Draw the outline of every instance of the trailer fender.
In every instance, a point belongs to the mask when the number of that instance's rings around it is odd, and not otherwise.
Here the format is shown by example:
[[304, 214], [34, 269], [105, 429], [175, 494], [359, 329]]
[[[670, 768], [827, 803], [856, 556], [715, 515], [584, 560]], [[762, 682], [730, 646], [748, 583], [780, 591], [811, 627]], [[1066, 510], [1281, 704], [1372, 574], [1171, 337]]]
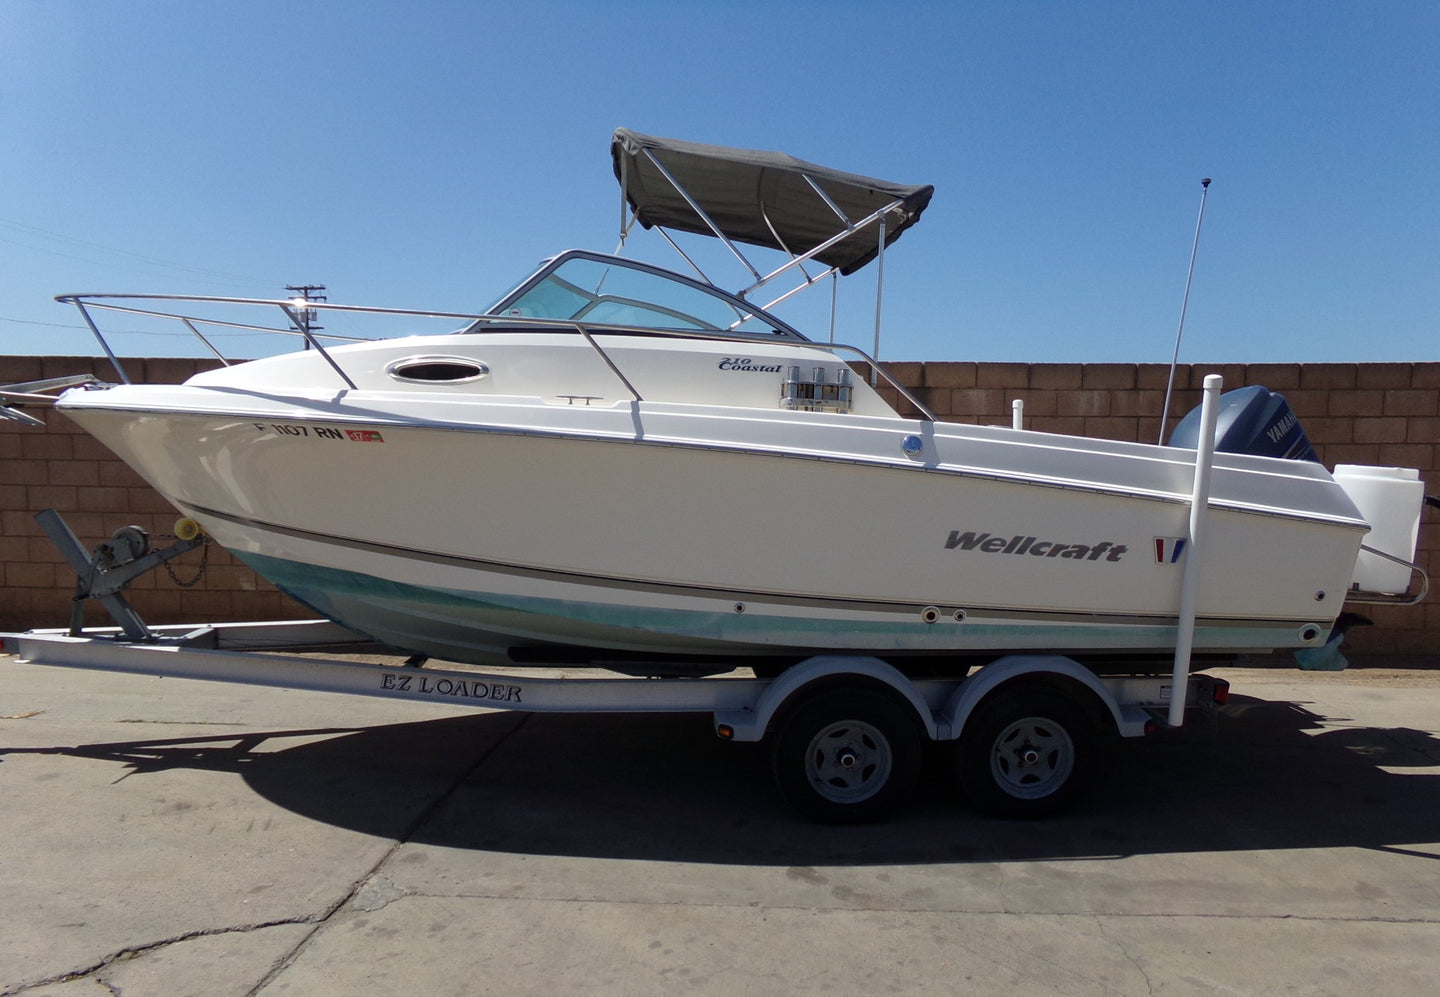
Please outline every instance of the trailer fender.
[[1089, 670], [1071, 659], [1057, 655], [1010, 655], [988, 664], [959, 685], [951, 695], [940, 714], [945, 736], [949, 739], [958, 738], [971, 714], [984, 698], [1000, 686], [1022, 676], [1057, 675], [1076, 682], [1090, 690], [1109, 712], [1118, 730], [1125, 733], [1133, 724], [1133, 719], [1124, 712], [1108, 688]]
[[767, 686], [752, 706], [737, 710], [715, 711], [714, 718], [717, 733], [729, 740], [751, 742], [762, 740], [775, 716], [794, 695], [815, 683], [850, 677], [859, 678], [879, 683], [891, 689], [911, 706], [931, 739], [942, 736], [932, 710], [912, 681], [892, 666], [876, 658], [838, 655], [825, 655], [810, 658], [785, 670]]

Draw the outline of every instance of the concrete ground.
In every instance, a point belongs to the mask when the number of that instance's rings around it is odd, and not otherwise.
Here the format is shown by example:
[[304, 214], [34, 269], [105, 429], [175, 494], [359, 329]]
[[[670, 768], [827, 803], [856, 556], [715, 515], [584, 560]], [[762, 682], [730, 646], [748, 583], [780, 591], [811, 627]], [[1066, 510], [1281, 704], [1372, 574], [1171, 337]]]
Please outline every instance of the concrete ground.
[[705, 717], [575, 717], [471, 712], [437, 706], [0, 663], [0, 993], [73, 997], [87, 995], [485, 993], [943, 994], [1434, 993], [1440, 960], [1440, 671], [1329, 675], [1261, 669], [1233, 669], [1234, 703], [1217, 723], [1123, 744], [1094, 793], [1071, 815], [1019, 824], [977, 817], [945, 784], [938, 759], [925, 793], [899, 817], [881, 826], [838, 828], [799, 823], [778, 801], [761, 748], [717, 742]]

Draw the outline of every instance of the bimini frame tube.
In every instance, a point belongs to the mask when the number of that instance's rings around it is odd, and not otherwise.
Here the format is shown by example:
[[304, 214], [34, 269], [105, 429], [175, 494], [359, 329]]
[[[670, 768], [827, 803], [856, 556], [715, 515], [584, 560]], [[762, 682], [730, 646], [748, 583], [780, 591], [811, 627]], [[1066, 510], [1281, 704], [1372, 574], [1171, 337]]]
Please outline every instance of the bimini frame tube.
[[1176, 727], [1182, 725], [1186, 701], [1190, 658], [1193, 644], [1201, 561], [1208, 510], [1219, 396], [1222, 383], [1221, 375], [1212, 374], [1205, 377], [1200, 429], [1197, 447], [1189, 525], [1188, 549], [1184, 556], [1176, 645], [1168, 720], [1169, 726]]
[[751, 273], [756, 280], [763, 281], [759, 272], [737, 248], [733, 243], [673, 175], [659, 160], [649, 148], [643, 150], [646, 157], [712, 232]]
[[[884, 255], [886, 235], [886, 216], [882, 215], [879, 220], [878, 235], [877, 268], [877, 284], [875, 306], [874, 337], [872, 354], [878, 364], [880, 353], [884, 267]], [[875, 374], [872, 370], [872, 387], [876, 383]]]
[[[805, 253], [795, 256], [749, 287], [737, 293], [740, 297], [745, 297], [760, 287], [793, 268], [799, 267], [823, 251], [873, 223], [879, 222], [882, 229], [882, 242], [884, 224], [890, 213], [902, 205], [902, 201], [897, 200], [876, 210], [862, 219], [852, 222], [842, 216], [841, 220], [845, 223], [845, 228]], [[839, 268], [830, 268], [825, 274], [821, 274], [817, 278], [805, 280], [801, 287], [809, 286]], [[788, 294], [776, 300], [783, 300]]]

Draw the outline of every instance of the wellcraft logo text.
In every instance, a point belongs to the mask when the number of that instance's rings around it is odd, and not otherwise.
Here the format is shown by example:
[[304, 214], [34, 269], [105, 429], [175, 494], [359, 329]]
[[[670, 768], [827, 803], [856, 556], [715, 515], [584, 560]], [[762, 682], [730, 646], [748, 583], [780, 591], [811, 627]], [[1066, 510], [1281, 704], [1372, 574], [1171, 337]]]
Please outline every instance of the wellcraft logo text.
[[967, 551], [976, 550], [986, 553], [1005, 554], [1018, 556], [1055, 557], [1078, 560], [1119, 562], [1129, 549], [1127, 545], [1104, 541], [1091, 545], [1039, 539], [1035, 536], [1015, 535], [1007, 537], [969, 531], [962, 533], [952, 530], [945, 545], [947, 550], [959, 549]]

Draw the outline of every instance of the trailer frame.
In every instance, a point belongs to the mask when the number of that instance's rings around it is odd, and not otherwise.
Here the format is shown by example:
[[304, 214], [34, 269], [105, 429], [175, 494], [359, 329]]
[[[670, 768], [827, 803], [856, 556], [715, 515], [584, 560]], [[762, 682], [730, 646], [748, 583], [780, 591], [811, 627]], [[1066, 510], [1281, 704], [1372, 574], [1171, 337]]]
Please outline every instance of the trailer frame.
[[[132, 640], [121, 627], [94, 629], [78, 635], [59, 629], [0, 634], [0, 647], [24, 663], [435, 703], [479, 709], [578, 714], [710, 713], [716, 736], [732, 742], [771, 741], [776, 779], [789, 802], [809, 818], [850, 824], [889, 816], [911, 792], [919, 776], [921, 747], [927, 741], [950, 745], [961, 786], [986, 813], [1034, 818], [1059, 812], [1084, 790], [1096, 771], [1101, 743], [1114, 736], [1138, 737], [1164, 725], [1173, 700], [1171, 678], [1157, 675], [1102, 676], [1073, 660], [1059, 655], [1008, 655], [957, 678], [911, 678], [878, 657], [816, 655], [768, 679], [741, 674], [702, 678], [639, 678], [586, 668], [584, 675], [529, 674], [478, 668], [434, 668], [413, 663], [387, 664], [312, 653], [316, 650], [377, 651], [353, 633], [326, 620], [146, 627], [148, 637]], [[1228, 682], [1197, 673], [1188, 677], [1184, 700], [1195, 708], [1212, 709], [1226, 697]]]

